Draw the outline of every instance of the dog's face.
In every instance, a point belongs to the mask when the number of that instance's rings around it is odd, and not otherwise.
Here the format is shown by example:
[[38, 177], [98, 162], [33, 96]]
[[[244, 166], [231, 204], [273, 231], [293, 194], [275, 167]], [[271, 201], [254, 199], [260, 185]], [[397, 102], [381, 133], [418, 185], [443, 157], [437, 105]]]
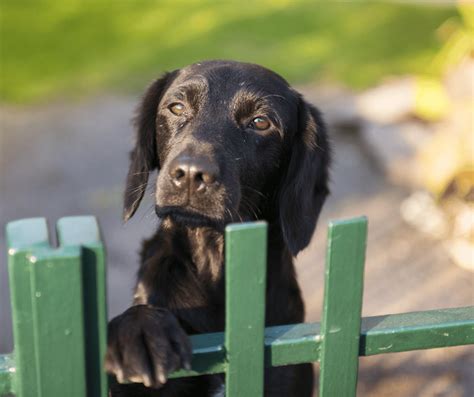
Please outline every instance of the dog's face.
[[327, 191], [329, 152], [325, 131], [318, 112], [307, 104], [280, 76], [260, 66], [230, 61], [207, 61], [167, 74], [152, 84], [146, 93], [138, 112], [136, 123], [138, 134], [127, 181], [124, 214], [126, 219], [133, 215], [144, 193], [149, 171], [159, 169], [156, 187], [156, 211], [158, 216], [191, 226], [205, 225], [218, 228], [230, 222], [258, 219], [262, 217], [279, 218], [285, 240], [294, 255], [308, 244]]
[[157, 211], [160, 216], [170, 216], [185, 222], [204, 222], [217, 225], [240, 219], [251, 219], [251, 210], [256, 211], [265, 182], [275, 174], [279, 167], [285, 132], [295, 128], [293, 114], [297, 113], [297, 97], [282, 79], [260, 67], [244, 64], [206, 63], [189, 67], [179, 72], [164, 93], [157, 109], [157, 127], [158, 157], [161, 170], [158, 177], [156, 196]]

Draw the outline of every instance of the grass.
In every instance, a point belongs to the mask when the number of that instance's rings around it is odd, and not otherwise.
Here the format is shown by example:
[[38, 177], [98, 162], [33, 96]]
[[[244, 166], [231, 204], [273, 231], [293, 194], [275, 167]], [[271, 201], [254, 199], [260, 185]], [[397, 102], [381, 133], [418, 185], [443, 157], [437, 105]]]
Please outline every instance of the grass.
[[429, 6], [387, 3], [357, 2], [251, 1], [114, 1], [75, 2], [71, 0], [26, 2], [3, 0], [0, 9], [0, 42], [1, 46], [0, 101], [10, 103], [42, 102], [56, 98], [81, 96], [105, 90], [115, 92], [137, 92], [159, 73], [203, 59], [228, 58], [258, 63], [275, 70], [294, 83], [322, 80], [339, 81], [355, 88], [362, 88], [375, 83], [387, 75], [423, 72], [440, 46], [435, 33], [437, 27], [446, 19], [458, 16], [454, 6]]

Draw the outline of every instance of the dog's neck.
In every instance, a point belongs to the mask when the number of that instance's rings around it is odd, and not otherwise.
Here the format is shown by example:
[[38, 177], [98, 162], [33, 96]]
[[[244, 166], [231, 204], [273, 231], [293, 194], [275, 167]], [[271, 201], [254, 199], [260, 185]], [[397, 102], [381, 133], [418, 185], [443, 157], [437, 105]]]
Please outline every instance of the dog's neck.
[[[188, 332], [209, 332], [223, 329], [224, 317], [224, 232], [208, 227], [192, 227], [180, 225], [168, 219], [163, 221], [157, 233], [145, 243], [142, 253], [142, 265], [139, 271], [134, 300], [134, 304], [150, 304], [170, 309], [176, 314]], [[297, 308], [291, 312], [297, 317], [289, 317], [288, 311], [282, 311], [267, 313], [267, 324], [278, 324], [301, 321], [303, 317], [302, 304], [295, 276], [292, 257], [283, 241], [278, 223], [269, 223], [268, 243], [269, 247], [267, 265], [267, 299], [281, 306], [289, 305]]]
[[189, 246], [194, 248], [190, 254], [193, 263], [199, 273], [215, 282], [216, 282], [221, 278], [224, 259], [224, 236], [223, 232], [217, 230], [209, 227], [200, 227], [192, 228], [186, 227], [184, 231], [189, 242]]

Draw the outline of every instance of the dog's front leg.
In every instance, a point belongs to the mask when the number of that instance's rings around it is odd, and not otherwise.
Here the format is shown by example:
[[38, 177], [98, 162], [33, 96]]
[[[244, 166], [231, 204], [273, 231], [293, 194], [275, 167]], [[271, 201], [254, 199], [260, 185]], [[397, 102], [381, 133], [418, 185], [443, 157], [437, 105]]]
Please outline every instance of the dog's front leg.
[[190, 369], [192, 351], [189, 339], [173, 314], [166, 309], [158, 308], [148, 305], [137, 305], [131, 307], [122, 314], [111, 320], [108, 326], [108, 344], [105, 362], [105, 367], [108, 372], [114, 375], [119, 383], [129, 382], [142, 383], [148, 387], [159, 389], [165, 384], [169, 373], [181, 368]]

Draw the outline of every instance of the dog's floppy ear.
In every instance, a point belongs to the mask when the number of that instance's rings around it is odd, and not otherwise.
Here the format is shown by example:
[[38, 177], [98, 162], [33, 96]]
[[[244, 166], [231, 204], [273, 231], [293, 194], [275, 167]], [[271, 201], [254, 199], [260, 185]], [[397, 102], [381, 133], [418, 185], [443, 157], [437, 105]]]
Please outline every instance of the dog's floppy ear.
[[325, 126], [319, 111], [314, 107], [305, 102], [298, 93], [298, 126], [290, 150], [288, 167], [280, 189], [279, 206], [280, 220], [284, 239], [291, 253], [295, 256], [309, 244], [320, 212], [325, 199], [329, 192], [328, 186], [330, 155], [330, 149]]
[[153, 82], [146, 91], [138, 108], [134, 123], [136, 131], [136, 139], [135, 146], [130, 155], [130, 164], [126, 182], [124, 198], [123, 218], [125, 222], [134, 214], [138, 207], [146, 189], [149, 173], [159, 167], [157, 153], [156, 130], [156, 118], [158, 106], [164, 92], [177, 75], [178, 71], [174, 71], [165, 74], [160, 78]]

